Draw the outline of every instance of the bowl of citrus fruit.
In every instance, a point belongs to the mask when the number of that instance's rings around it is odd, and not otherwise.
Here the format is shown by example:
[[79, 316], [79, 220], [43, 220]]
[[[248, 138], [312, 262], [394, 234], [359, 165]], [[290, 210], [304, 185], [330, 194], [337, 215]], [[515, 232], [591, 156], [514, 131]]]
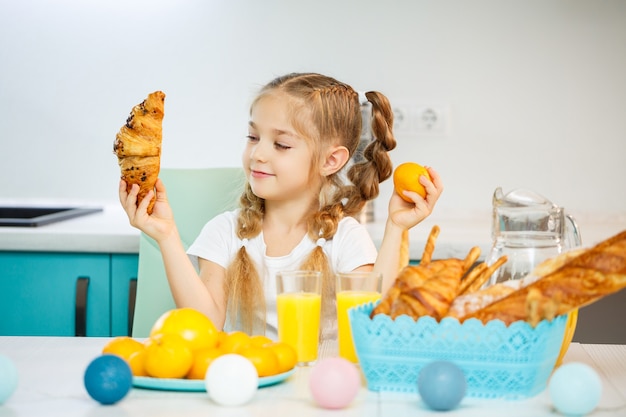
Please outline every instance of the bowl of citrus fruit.
[[210, 319], [195, 309], [189, 308], [178, 308], [166, 312], [154, 323], [148, 338], [142, 339], [125, 336], [119, 336], [112, 339], [103, 347], [102, 353], [118, 355], [129, 363], [133, 376], [133, 385], [142, 388], [184, 391], [206, 391], [204, 381], [208, 368], [215, 359], [227, 354], [237, 354], [246, 358], [255, 366], [259, 379], [259, 387], [269, 386], [286, 380], [294, 371], [297, 360], [296, 351], [292, 346], [283, 342], [273, 340], [263, 335], [249, 335], [241, 331], [226, 332], [217, 329]]

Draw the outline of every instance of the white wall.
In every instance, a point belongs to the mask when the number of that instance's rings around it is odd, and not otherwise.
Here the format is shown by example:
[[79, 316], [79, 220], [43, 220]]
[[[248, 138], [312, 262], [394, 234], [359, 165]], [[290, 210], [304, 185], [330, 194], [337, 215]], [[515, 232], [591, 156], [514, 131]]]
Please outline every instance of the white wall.
[[[0, 0], [0, 198], [53, 198], [116, 201], [119, 172], [111, 147], [116, 133], [133, 106], [157, 88], [167, 93], [162, 166], [238, 166], [246, 129], [248, 105], [256, 89], [276, 75], [294, 71], [318, 71], [334, 76], [361, 90], [377, 89], [387, 94], [392, 102], [445, 103], [451, 107], [450, 133], [444, 139], [398, 135], [399, 146], [391, 155], [396, 164], [410, 159], [437, 168], [447, 187], [438, 205], [441, 209], [489, 210], [494, 188], [530, 187], [575, 212], [626, 211], [626, 2], [618, 0], [506, 0], [398, 0], [385, 2], [378, 0], [297, 2], [289, 0], [256, 1], [76, 0]], [[385, 199], [392, 190], [389, 182], [382, 188]], [[377, 211], [385, 209], [385, 203], [377, 203]]]

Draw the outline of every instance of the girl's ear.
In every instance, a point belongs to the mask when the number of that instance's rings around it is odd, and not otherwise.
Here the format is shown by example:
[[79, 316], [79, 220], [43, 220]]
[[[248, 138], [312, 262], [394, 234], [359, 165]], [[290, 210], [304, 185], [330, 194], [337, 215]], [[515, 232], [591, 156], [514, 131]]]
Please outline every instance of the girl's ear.
[[349, 158], [349, 153], [348, 149], [344, 146], [337, 146], [330, 148], [324, 161], [324, 163], [320, 171], [323, 176], [328, 176], [333, 174], [340, 170], [347, 162]]

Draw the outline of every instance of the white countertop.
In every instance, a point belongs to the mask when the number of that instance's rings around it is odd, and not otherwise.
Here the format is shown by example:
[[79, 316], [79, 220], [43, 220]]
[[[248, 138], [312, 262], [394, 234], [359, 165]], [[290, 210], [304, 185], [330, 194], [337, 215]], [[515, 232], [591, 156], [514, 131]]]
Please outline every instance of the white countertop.
[[[205, 393], [161, 391], [133, 388], [128, 395], [116, 404], [103, 406], [90, 398], [83, 385], [83, 374], [89, 362], [99, 355], [108, 338], [19, 337], [0, 336], [0, 353], [11, 358], [17, 367], [19, 382], [16, 390], [0, 409], [0, 415], [16, 417], [27, 416], [58, 416], [62, 417], [85, 416], [171, 416], [175, 415], [225, 417], [273, 417], [285, 415], [304, 417], [337, 416], [454, 416], [505, 416], [554, 416], [559, 414], [553, 411], [547, 390], [531, 398], [520, 400], [491, 400], [466, 397], [456, 409], [444, 413], [428, 410], [417, 395], [369, 391], [364, 383], [352, 404], [343, 410], [325, 410], [318, 407], [312, 399], [308, 384], [311, 367], [300, 367], [284, 383], [259, 389], [250, 403], [240, 407], [222, 407], [215, 404]], [[583, 345], [572, 343], [563, 363], [575, 361], [587, 363], [595, 368], [602, 380], [603, 390], [599, 406], [590, 416], [622, 416], [626, 414], [626, 345]], [[334, 356], [332, 349], [322, 350], [320, 357]]]
[[138, 253], [140, 232], [131, 226], [125, 213], [119, 204], [111, 205], [101, 205], [104, 211], [38, 227], [0, 227], [0, 250], [9, 251], [93, 252], [98, 253]]
[[[434, 258], [464, 258], [473, 246], [478, 246], [481, 250], [481, 260], [491, 251], [492, 244], [491, 229], [492, 216], [490, 211], [477, 212], [435, 210], [431, 215], [409, 232], [410, 239], [409, 250], [411, 259], [421, 259], [425, 244], [432, 227], [437, 224], [441, 229], [435, 246]], [[574, 216], [580, 230], [583, 246], [592, 246], [626, 229], [626, 212], [622, 213], [596, 214], [581, 213]], [[376, 245], [379, 246], [384, 232], [385, 219], [380, 218], [366, 225]]]
[[[120, 253], [138, 253], [140, 232], [129, 224], [127, 216], [119, 204], [109, 203], [98, 205], [104, 208], [102, 212], [63, 221], [39, 227], [0, 227], [0, 250], [11, 251], [93, 252]], [[464, 258], [472, 246], [479, 246], [482, 254], [481, 259], [491, 250], [491, 212], [476, 212], [436, 210], [433, 214], [410, 231], [410, 255], [412, 259], [420, 259], [428, 236], [433, 225], [437, 224], [441, 228], [434, 255], [437, 258]], [[598, 215], [576, 215], [583, 241], [583, 245], [590, 246], [626, 229], [626, 212], [614, 214]], [[365, 224], [375, 243], [379, 247], [383, 235], [385, 219], [377, 218], [374, 222]]]

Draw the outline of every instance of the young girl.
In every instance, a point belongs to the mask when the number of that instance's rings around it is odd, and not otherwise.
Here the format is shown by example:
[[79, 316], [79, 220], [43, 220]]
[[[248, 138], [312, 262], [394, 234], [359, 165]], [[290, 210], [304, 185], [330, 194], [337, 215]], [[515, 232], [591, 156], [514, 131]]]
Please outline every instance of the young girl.
[[217, 216], [207, 223], [186, 254], [181, 242], [163, 184], [159, 179], [156, 185], [156, 202], [151, 216], [146, 211], [152, 192], [137, 205], [138, 186], [127, 193], [125, 182], [120, 182], [120, 200], [132, 225], [153, 238], [160, 247], [170, 288], [177, 307], [192, 307], [205, 313], [218, 328], [240, 329], [252, 334], [266, 334], [275, 339], [277, 330], [275, 274], [282, 270], [311, 269], [323, 272], [323, 318], [334, 322], [334, 273], [361, 270], [375, 270], [383, 273], [383, 293], [390, 287], [398, 272], [400, 246], [403, 231], [413, 227], [430, 214], [443, 188], [437, 172], [429, 168], [432, 182], [422, 175], [420, 182], [428, 192], [425, 199], [412, 192], [404, 192], [414, 202], [408, 203], [394, 192], [389, 203], [389, 214], [379, 254], [364, 226], [354, 219], [368, 201], [378, 196], [380, 183], [392, 174], [393, 168], [388, 153], [396, 144], [392, 132], [393, 114], [387, 98], [379, 92], [369, 91], [366, 96], [372, 107], [372, 131], [375, 138], [365, 149], [362, 162], [348, 164], [360, 141], [362, 119], [359, 95], [348, 85], [323, 75], [308, 73], [287, 75], [273, 80], [263, 88], [251, 105], [248, 140], [242, 158], [247, 183], [240, 199], [240, 208]]

